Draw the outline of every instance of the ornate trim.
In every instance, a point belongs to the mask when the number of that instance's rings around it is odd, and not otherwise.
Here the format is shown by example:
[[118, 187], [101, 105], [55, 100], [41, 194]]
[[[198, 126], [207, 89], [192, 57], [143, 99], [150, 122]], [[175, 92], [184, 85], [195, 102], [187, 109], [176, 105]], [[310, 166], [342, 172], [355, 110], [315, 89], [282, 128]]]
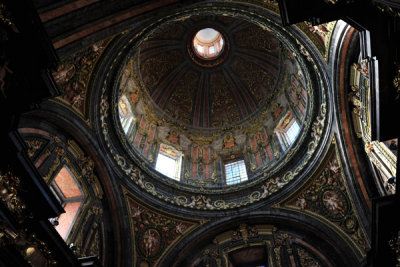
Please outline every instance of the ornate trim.
[[187, 218], [179, 217], [174, 214], [170, 214], [146, 205], [140, 201], [122, 186], [122, 191], [124, 195], [126, 205], [128, 209], [129, 219], [132, 236], [133, 248], [135, 251], [133, 259], [134, 264], [138, 265], [144, 263], [150, 264], [147, 266], [156, 266], [168, 253], [177, 243], [196, 229], [208, 221], [202, 220], [198, 220], [191, 218]]
[[0, 175], [0, 198], [3, 202], [6, 207], [15, 215], [17, 219], [21, 222], [27, 217], [29, 216], [26, 207], [25, 202], [24, 204], [19, 195], [19, 191], [21, 190], [20, 179], [11, 172], [9, 172]]
[[[264, 170], [263, 176], [246, 183], [220, 189], [199, 188], [188, 186], [160, 177], [145, 164], [142, 159], [130, 152], [133, 162], [125, 156], [118, 152], [112, 143], [110, 134], [116, 119], [115, 113], [110, 117], [109, 85], [107, 81], [111, 78], [111, 72], [107, 72], [101, 93], [100, 108], [100, 122], [105, 142], [115, 161], [128, 178], [137, 186], [153, 196], [171, 204], [192, 209], [215, 210], [222, 210], [243, 207], [262, 200], [280, 191], [295, 178], [299, 176], [309, 164], [319, 145], [326, 128], [327, 111], [326, 104], [326, 92], [321, 73], [319, 72], [318, 65], [311, 56], [307, 56], [315, 71], [320, 81], [318, 85], [321, 89], [319, 97], [315, 101], [320, 103], [317, 109], [318, 113], [314, 121], [307, 121], [307, 127], [311, 128], [306, 151], [298, 162], [297, 166], [278, 177], [276, 175], [297, 151], [293, 149], [282, 159], [281, 164], [273, 170]], [[251, 12], [245, 12], [232, 8], [219, 8], [207, 7], [205, 8], [198, 8], [172, 15], [162, 19], [135, 35], [123, 49], [132, 46], [144, 33], [148, 33], [152, 28], [165, 21], [181, 20], [190, 15], [199, 13], [228, 14], [234, 16], [251, 17], [262, 27], [267, 29], [279, 27], [275, 22]], [[284, 35], [278, 33], [277, 37], [284, 41], [292, 51], [300, 51], [301, 45], [294, 47], [286, 38], [297, 39], [289, 32], [280, 28]], [[179, 189], [179, 193], [174, 195], [164, 191], [163, 186], [172, 186]], [[253, 191], [240, 197], [236, 192], [253, 187]], [[297, 52], [293, 54], [305, 66], [304, 56]], [[149, 173], [161, 182], [162, 187], [155, 185], [153, 178], [149, 177], [145, 172]], [[120, 65], [116, 57], [110, 69], [117, 68], [116, 64]], [[313, 95], [312, 85], [308, 84], [308, 93]], [[111, 106], [116, 109], [115, 99], [113, 98]], [[303, 142], [306, 138], [305, 133], [298, 142]], [[235, 195], [228, 199], [227, 194]], [[140, 168], [134, 165], [139, 164]], [[109, 121], [114, 118], [114, 122]]]
[[365, 257], [366, 253], [370, 246], [370, 241], [362, 223], [351, 195], [349, 192], [348, 184], [345, 175], [335, 137], [332, 138], [330, 147], [318, 169], [311, 175], [309, 181], [290, 196], [273, 207], [292, 211], [305, 214], [318, 220], [332, 228], [349, 243], [349, 246], [355, 250], [357, 256], [361, 259]]

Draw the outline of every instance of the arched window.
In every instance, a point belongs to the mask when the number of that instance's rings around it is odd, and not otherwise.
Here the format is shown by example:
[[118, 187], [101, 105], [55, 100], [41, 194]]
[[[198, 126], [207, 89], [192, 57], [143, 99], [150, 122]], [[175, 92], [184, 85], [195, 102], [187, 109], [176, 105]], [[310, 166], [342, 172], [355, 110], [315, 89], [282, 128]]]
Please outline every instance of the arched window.
[[84, 195], [80, 186], [76, 179], [68, 168], [65, 165], [58, 173], [51, 183], [50, 187], [60, 202], [66, 212], [61, 214], [60, 215], [57, 220], [59, 224], [54, 227], [64, 240], [66, 240], [77, 218], [84, 200]]
[[182, 157], [183, 155], [181, 151], [179, 151], [172, 147], [165, 144], [160, 144], [160, 147], [157, 159], [156, 166], [156, 170], [172, 179], [179, 181], [180, 179], [181, 168], [182, 162]]

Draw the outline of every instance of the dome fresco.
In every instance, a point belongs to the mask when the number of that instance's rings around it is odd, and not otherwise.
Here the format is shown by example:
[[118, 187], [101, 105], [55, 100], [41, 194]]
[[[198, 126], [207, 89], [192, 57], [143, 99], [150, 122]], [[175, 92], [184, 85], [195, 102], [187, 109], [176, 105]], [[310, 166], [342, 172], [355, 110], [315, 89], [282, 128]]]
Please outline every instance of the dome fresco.
[[[316, 84], [310, 80], [311, 71], [313, 65], [306, 62], [313, 59], [307, 50], [288, 32], [272, 21], [259, 17], [252, 23], [244, 16], [235, 16], [232, 10], [209, 10], [205, 13], [186, 11], [156, 22], [132, 35], [120, 56], [110, 68], [114, 70], [112, 101], [103, 90], [100, 112], [103, 130], [106, 140], [114, 138], [108, 122], [109, 100], [116, 132], [122, 146], [109, 142], [109, 147], [121, 169], [135, 184], [161, 199], [190, 208], [199, 206], [208, 209], [236, 207], [268, 197], [278, 191], [303, 172], [319, 143], [324, 126], [325, 114], [323, 82]], [[225, 46], [221, 55], [205, 63], [194, 56], [193, 38], [201, 30], [208, 28], [216, 29], [223, 38]], [[194, 197], [193, 192], [208, 192], [208, 196], [198, 195]], [[245, 190], [240, 199], [236, 194], [237, 190]], [[141, 165], [141, 169], [135, 168], [133, 162]]]

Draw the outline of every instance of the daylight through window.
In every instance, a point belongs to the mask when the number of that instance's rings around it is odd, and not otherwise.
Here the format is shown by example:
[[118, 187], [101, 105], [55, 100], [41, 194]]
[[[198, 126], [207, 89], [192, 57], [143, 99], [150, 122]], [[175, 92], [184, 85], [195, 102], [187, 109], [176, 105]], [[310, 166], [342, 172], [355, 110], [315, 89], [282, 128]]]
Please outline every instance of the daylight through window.
[[300, 128], [296, 120], [293, 120], [293, 122], [291, 126], [290, 126], [286, 132], [286, 136], [288, 144], [291, 145], [296, 139], [296, 138], [300, 131]]
[[77, 181], [73, 176], [68, 168], [64, 166], [59, 172], [51, 184], [51, 188], [60, 202], [66, 212], [59, 215], [58, 220], [58, 224], [54, 227], [64, 240], [66, 240], [75, 222], [83, 202], [84, 196]]
[[172, 147], [165, 144], [161, 144], [157, 159], [156, 166], [156, 170], [172, 179], [179, 181], [180, 180], [180, 176], [182, 159], [182, 153]]
[[231, 185], [239, 183], [247, 180], [248, 178], [245, 164], [243, 160], [239, 160], [241, 161], [232, 162], [232, 163], [225, 164], [226, 184]]

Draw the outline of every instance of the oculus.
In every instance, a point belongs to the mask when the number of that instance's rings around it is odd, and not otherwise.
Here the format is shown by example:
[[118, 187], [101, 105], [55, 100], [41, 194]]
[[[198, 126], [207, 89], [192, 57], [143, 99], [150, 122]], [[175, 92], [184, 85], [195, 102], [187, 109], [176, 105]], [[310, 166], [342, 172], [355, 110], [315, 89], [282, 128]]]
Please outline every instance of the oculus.
[[203, 59], [210, 60], [217, 58], [220, 55], [224, 48], [225, 42], [220, 32], [212, 28], [204, 28], [199, 30], [194, 37], [193, 42], [193, 47], [196, 55]]

